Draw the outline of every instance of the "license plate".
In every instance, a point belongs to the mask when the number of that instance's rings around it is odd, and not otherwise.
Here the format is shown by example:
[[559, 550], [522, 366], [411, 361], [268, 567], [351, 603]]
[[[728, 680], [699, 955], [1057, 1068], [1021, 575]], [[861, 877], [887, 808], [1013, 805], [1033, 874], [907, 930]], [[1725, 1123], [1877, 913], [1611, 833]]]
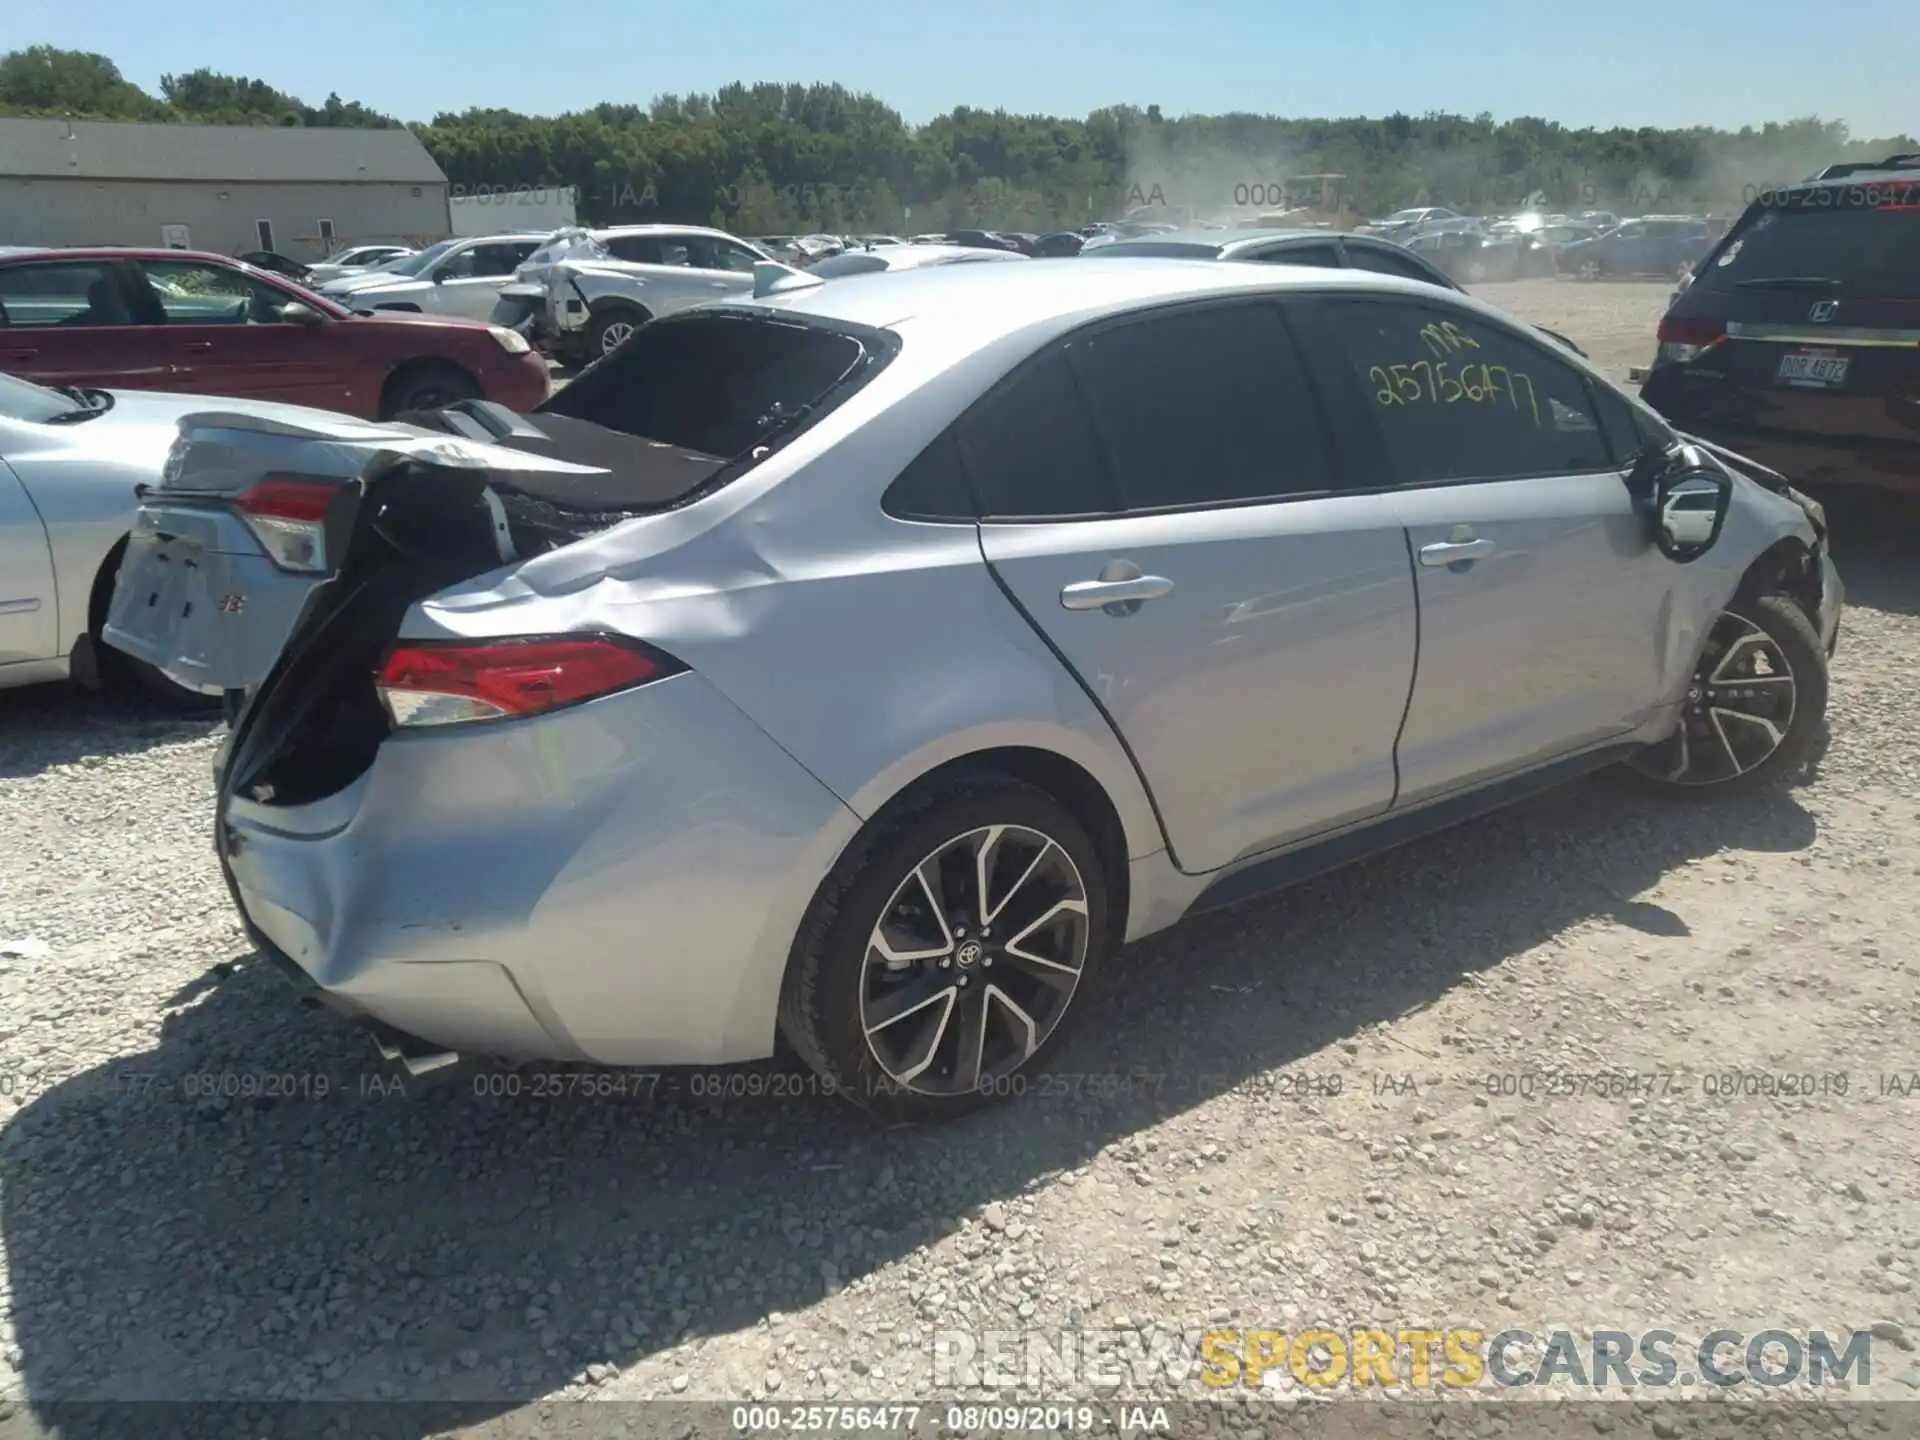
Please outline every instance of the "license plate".
[[137, 536], [131, 541], [117, 583], [108, 626], [110, 642], [161, 668], [181, 657], [184, 636], [198, 616], [195, 611], [208, 603], [199, 545], [173, 537], [163, 539]]
[[1788, 384], [1818, 387], [1835, 387], [1844, 383], [1850, 366], [1850, 357], [1826, 353], [1793, 353], [1782, 357], [1777, 372], [1777, 380]]

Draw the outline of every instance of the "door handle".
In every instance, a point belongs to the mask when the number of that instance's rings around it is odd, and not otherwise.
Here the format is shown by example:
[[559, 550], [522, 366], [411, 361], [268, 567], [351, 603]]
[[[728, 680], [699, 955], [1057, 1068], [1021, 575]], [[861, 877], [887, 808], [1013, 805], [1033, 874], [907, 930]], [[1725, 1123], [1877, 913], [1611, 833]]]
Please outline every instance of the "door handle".
[[1494, 540], [1475, 538], [1434, 543], [1424, 546], [1418, 552], [1420, 565], [1437, 568], [1471, 563], [1494, 554], [1497, 548]]
[[1127, 578], [1086, 580], [1067, 584], [1059, 594], [1063, 608], [1078, 611], [1107, 609], [1114, 614], [1131, 614], [1145, 601], [1163, 597], [1172, 591], [1173, 583], [1166, 578], [1148, 575], [1137, 575]]
[[182, 344], [183, 351], [196, 353], [209, 352], [215, 348], [212, 341], [189, 341]]
[[5, 358], [9, 360], [25, 361], [36, 358], [40, 352], [36, 349], [20, 349], [5, 352]]

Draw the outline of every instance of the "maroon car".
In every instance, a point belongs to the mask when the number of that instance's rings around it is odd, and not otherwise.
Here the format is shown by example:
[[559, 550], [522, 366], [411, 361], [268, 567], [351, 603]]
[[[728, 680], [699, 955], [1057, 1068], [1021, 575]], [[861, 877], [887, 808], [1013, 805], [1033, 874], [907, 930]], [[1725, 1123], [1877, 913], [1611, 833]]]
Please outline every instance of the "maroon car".
[[227, 257], [181, 250], [103, 249], [0, 249], [0, 370], [44, 384], [159, 390], [304, 404], [372, 419], [479, 397], [522, 411], [536, 407], [551, 391], [546, 364], [519, 334], [484, 323], [395, 312], [359, 316], [276, 275]]

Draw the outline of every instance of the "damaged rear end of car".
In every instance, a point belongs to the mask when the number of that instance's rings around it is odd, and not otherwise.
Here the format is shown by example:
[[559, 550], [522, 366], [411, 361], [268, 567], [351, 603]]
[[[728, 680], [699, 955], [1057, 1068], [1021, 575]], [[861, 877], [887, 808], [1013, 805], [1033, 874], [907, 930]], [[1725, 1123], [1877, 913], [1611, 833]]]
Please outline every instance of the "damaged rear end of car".
[[[234, 899], [259, 950], [319, 1001], [369, 1024], [387, 1055], [424, 1070], [457, 1054], [623, 1063], [720, 1058], [743, 1043], [714, 1016], [728, 1011], [703, 982], [731, 991], [726, 977], [670, 988], [655, 967], [682, 962], [675, 951], [640, 959], [614, 982], [659, 989], [647, 1035], [597, 1033], [597, 999], [613, 956], [640, 938], [607, 931], [633, 894], [635, 857], [673, 853], [661, 875], [685, 873], [683, 817], [728, 766], [788, 828], [823, 825], [839, 803], [681, 659], [609, 619], [588, 586], [556, 599], [519, 580], [525, 566], [618, 525], [666, 525], [775, 453], [884, 362], [869, 344], [840, 332], [743, 314], [678, 317], [504, 434], [376, 450], [355, 485], [336, 574], [314, 588], [292, 633], [237, 723], [219, 789], [215, 843]], [[455, 589], [466, 601], [458, 634], [437, 607]]]

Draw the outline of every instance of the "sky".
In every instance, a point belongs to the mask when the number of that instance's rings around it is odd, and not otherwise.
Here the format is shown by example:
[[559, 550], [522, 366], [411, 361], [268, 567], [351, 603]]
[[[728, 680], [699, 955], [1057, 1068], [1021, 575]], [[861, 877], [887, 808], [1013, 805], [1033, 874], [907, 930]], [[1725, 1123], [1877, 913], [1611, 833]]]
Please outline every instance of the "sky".
[[1551, 0], [1378, 0], [1292, 7], [1265, 0], [1102, 0], [1062, 6], [1012, 0], [779, 3], [768, 0], [665, 6], [622, 0], [459, 0], [332, 0], [296, 5], [237, 4], [235, 0], [94, 0], [74, 7], [0, 0], [0, 52], [38, 43], [107, 53], [133, 82], [156, 91], [161, 74], [204, 68], [261, 79], [312, 104], [332, 91], [411, 121], [479, 105], [547, 115], [607, 101], [643, 103], [662, 93], [709, 92], [732, 81], [831, 82], [874, 93], [916, 124], [957, 106], [1074, 116], [1113, 103], [1158, 104], [1166, 115], [1246, 111], [1298, 117], [1437, 112], [1539, 116], [1573, 126], [1731, 127], [1807, 116], [1844, 120], [1859, 139], [1920, 130], [1920, 27], [1914, 0], [1845, 0], [1842, 26], [1825, 10], [1791, 0], [1616, 0], [1612, 5]]

